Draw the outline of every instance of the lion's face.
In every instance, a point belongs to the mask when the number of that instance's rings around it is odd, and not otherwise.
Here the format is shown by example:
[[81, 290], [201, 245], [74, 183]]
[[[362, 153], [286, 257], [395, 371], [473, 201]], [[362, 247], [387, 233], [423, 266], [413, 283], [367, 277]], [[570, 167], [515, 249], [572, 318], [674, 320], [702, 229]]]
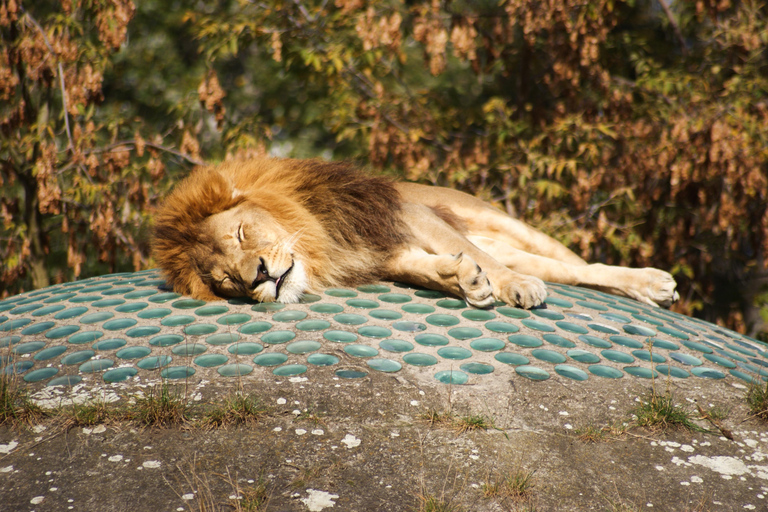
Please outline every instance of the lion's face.
[[206, 220], [204, 227], [213, 243], [209, 254], [205, 254], [201, 267], [203, 279], [217, 296], [238, 297], [247, 296], [259, 302], [297, 302], [305, 291], [308, 283], [305, 267], [299, 255], [294, 254], [294, 246], [299, 233], [288, 233], [270, 214], [252, 203], [246, 201], [226, 211], [213, 215]]

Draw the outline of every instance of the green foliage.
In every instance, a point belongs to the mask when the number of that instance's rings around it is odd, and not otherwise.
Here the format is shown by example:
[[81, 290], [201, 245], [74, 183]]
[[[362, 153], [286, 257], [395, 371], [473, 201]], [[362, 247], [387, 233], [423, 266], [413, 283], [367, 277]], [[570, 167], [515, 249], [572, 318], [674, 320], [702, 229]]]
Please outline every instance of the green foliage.
[[752, 415], [753, 415], [765, 421], [768, 421], [768, 384], [763, 384], [758, 382], [751, 385], [746, 394], [746, 401]]
[[694, 423], [692, 419], [692, 413], [688, 411], [685, 407], [675, 402], [673, 396], [669, 394], [660, 395], [653, 392], [647, 399], [642, 401], [640, 405], [633, 411], [637, 417], [636, 424], [654, 430], [658, 430], [665, 431], [671, 429], [681, 429], [696, 432], [706, 432], [706, 430]]
[[682, 286], [680, 311], [726, 321], [731, 327], [746, 329], [744, 312], [754, 301], [748, 283], [763, 270], [768, 244], [768, 14], [764, 1], [673, 2], [668, 11], [647, 0], [536, 3], [529, 0], [466, 2], [417, 1], [317, 0], [251, 2], [226, 0], [212, 4], [177, 0], [172, 4], [151, 0], [132, 6], [128, 0], [37, 2], [1, 0], [0, 146], [3, 222], [0, 235], [3, 283], [8, 293], [82, 275], [151, 265], [146, 237], [151, 209], [176, 175], [197, 162], [264, 154], [356, 159], [383, 173], [469, 190], [557, 236], [590, 261], [672, 269]]

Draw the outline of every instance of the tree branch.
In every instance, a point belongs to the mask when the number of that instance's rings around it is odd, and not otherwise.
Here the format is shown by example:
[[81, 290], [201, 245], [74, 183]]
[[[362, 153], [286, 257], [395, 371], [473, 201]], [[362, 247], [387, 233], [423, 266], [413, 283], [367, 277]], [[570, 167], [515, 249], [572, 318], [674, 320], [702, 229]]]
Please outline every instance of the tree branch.
[[687, 45], [678, 24], [675, 19], [674, 15], [671, 10], [667, 4], [666, 0], [658, 0], [658, 1], [665, 13], [669, 22], [672, 27], [674, 32], [680, 43], [682, 50], [683, 55], [687, 55], [688, 51]]

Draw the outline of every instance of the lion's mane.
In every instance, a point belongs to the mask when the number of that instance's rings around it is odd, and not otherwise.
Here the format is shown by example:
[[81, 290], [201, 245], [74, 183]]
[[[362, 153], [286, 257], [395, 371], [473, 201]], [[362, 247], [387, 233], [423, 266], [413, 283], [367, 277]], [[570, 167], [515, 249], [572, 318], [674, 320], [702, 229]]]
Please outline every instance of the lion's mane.
[[350, 285], [380, 279], [379, 269], [396, 247], [406, 242], [406, 233], [400, 216], [401, 206], [400, 198], [391, 181], [363, 173], [350, 164], [315, 160], [265, 159], [227, 162], [218, 166], [198, 168], [176, 186], [156, 214], [153, 238], [153, 255], [168, 281], [177, 292], [208, 299], [215, 297], [202, 277], [223, 253], [217, 243], [216, 234], [205, 229], [205, 221], [211, 216], [244, 203], [250, 203], [269, 212], [288, 233], [298, 233], [294, 250], [306, 268], [311, 287]]

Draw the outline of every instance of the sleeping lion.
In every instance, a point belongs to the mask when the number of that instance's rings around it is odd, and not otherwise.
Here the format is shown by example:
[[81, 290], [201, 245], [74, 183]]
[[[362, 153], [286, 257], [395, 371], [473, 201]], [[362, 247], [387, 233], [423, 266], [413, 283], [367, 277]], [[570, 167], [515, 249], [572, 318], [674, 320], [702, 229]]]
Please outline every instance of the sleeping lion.
[[153, 245], [154, 256], [174, 291], [207, 301], [223, 297], [247, 297], [260, 302], [298, 302], [304, 293], [328, 287], [351, 286], [382, 280], [396, 280], [452, 294], [481, 309], [498, 301], [528, 309], [542, 303], [547, 295], [544, 281], [591, 287], [653, 305], [668, 306], [678, 298], [675, 281], [669, 273], [652, 268], [636, 269], [587, 263], [555, 240], [470, 195], [450, 189], [400, 182], [367, 175], [347, 163], [263, 158], [196, 169], [174, 189], [156, 215]]

